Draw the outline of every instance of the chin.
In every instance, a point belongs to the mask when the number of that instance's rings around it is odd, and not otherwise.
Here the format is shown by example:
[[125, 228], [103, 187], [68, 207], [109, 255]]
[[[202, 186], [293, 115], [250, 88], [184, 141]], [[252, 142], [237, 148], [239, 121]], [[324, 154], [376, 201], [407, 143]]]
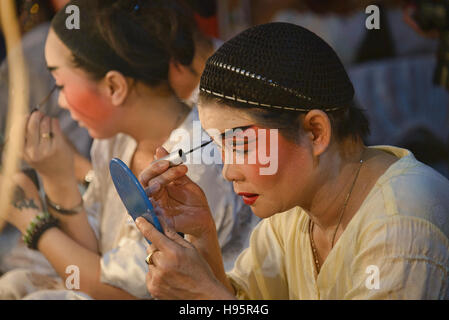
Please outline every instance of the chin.
[[252, 209], [253, 214], [262, 219], [265, 219], [270, 217], [280, 212], [272, 208], [271, 208], [268, 206], [264, 206], [259, 204], [258, 206], [251, 206], [251, 211]]
[[278, 200], [277, 201], [265, 203], [260, 202], [258, 203], [256, 202], [254, 206], [251, 206], [252, 212], [257, 216], [262, 219], [265, 219], [280, 213], [286, 212], [290, 210], [296, 206], [296, 204], [287, 204], [281, 205], [282, 201]]

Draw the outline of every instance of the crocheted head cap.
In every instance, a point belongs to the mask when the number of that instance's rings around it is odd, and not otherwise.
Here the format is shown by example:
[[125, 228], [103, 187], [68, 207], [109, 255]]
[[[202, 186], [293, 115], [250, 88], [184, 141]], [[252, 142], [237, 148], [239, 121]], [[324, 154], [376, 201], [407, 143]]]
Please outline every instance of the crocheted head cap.
[[252, 106], [302, 111], [306, 112], [312, 109], [319, 109], [329, 112], [338, 110], [348, 107], [352, 102], [354, 95], [354, 89], [342, 64], [336, 53], [326, 42], [309, 30], [293, 24], [285, 23], [270, 23], [250, 28], [223, 44], [214, 55], [209, 58], [202, 76], [200, 86], [201, 91], [223, 99], [247, 104]]

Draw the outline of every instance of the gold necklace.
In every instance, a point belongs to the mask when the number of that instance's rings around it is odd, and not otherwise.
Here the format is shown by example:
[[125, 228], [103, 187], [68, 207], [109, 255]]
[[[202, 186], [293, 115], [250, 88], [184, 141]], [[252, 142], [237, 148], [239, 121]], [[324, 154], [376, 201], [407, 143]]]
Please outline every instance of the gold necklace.
[[[364, 152], [363, 150], [360, 160], [360, 164], [355, 177], [352, 184], [351, 188], [346, 197], [340, 214], [338, 223], [333, 235], [332, 239], [331, 248], [333, 248], [334, 244], [335, 237], [340, 224], [347, 205], [349, 199], [351, 194], [352, 194], [353, 189], [356, 182], [361, 168], [363, 163], [363, 156]], [[312, 248], [312, 251], [316, 268], [318, 274], [320, 272], [320, 268], [321, 268], [318, 258], [317, 250], [313, 238], [313, 230], [314, 224], [312, 220], [310, 218], [309, 223], [309, 236]]]

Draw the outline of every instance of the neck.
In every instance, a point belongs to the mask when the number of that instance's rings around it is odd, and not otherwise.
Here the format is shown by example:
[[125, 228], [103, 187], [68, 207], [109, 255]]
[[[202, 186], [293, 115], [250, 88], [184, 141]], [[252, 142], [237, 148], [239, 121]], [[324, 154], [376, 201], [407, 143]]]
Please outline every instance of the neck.
[[[310, 192], [313, 195], [308, 199], [313, 199], [305, 207], [314, 223], [321, 229], [325, 231], [330, 229], [334, 230], [339, 222], [341, 213], [345, 205], [346, 199], [349, 193], [351, 195], [347, 203], [348, 205], [354, 193], [361, 181], [357, 176], [363, 165], [360, 162], [363, 156], [365, 148], [362, 142], [349, 139], [338, 146], [331, 147], [324, 154], [320, 155], [319, 164], [320, 169], [314, 178], [315, 183]], [[343, 214], [347, 217], [351, 215], [348, 211], [346, 206]]]
[[178, 127], [189, 113], [190, 109], [182, 103], [179, 100], [169, 89], [154, 89], [140, 86], [132, 97], [133, 101], [127, 113], [129, 115], [125, 121], [123, 132], [134, 138], [137, 142], [137, 151], [141, 151], [146, 152], [151, 155], [155, 153], [156, 148], [162, 145], [169, 137], [172, 131]]

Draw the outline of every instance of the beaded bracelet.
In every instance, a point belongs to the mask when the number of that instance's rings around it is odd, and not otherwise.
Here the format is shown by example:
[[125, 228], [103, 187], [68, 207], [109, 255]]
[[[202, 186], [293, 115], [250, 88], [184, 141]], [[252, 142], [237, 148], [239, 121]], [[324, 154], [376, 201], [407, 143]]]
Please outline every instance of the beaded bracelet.
[[37, 250], [37, 245], [40, 238], [47, 230], [54, 227], [58, 227], [59, 221], [48, 213], [44, 212], [45, 213], [41, 213], [34, 218], [28, 227], [24, 236], [23, 235], [23, 239], [29, 249]]

